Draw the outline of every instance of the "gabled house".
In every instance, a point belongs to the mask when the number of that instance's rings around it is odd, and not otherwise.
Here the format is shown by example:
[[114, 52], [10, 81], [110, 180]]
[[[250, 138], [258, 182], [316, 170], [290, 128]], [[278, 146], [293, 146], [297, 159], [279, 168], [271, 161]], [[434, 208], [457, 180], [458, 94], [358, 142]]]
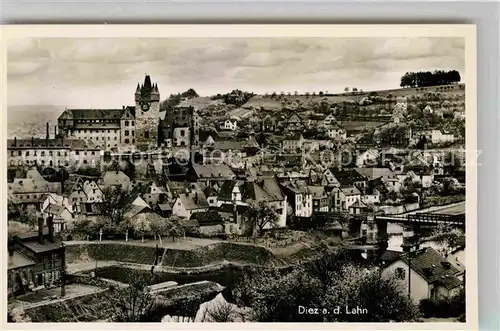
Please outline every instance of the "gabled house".
[[[427, 247], [415, 252], [410, 261], [408, 254], [401, 254], [398, 258], [384, 266], [382, 272], [382, 277], [393, 276], [400, 281], [405, 293], [409, 293], [414, 301], [418, 303], [421, 299], [429, 299], [450, 298], [459, 293], [460, 289], [463, 288], [463, 282], [457, 276], [461, 272], [431, 247]], [[407, 275], [410, 271], [411, 276]]]
[[312, 212], [328, 212], [329, 210], [329, 199], [324, 187], [325, 186], [309, 186], [307, 187], [312, 196]]
[[359, 215], [363, 213], [367, 210], [368, 206], [358, 199], [352, 204], [348, 207], [349, 213], [353, 215]]
[[367, 185], [367, 179], [362, 175], [356, 171], [356, 169], [341, 170], [337, 170], [333, 168], [329, 170], [336, 179], [340, 186], [344, 187], [349, 186], [353, 186], [357, 188], [363, 192]]
[[234, 119], [228, 119], [221, 123], [220, 124], [220, 128], [221, 130], [232, 131], [236, 131], [238, 128], [238, 121]]
[[368, 166], [366, 165], [374, 166], [378, 164], [379, 153], [377, 149], [370, 149], [360, 153], [356, 158], [356, 166], [359, 167]]
[[309, 189], [305, 181], [300, 180], [298, 181], [286, 181], [281, 184], [282, 189], [283, 193], [287, 196], [287, 200], [292, 209], [293, 215], [299, 217], [311, 217], [313, 210], [313, 204], [312, 193]]
[[[235, 216], [231, 219], [236, 223], [238, 232], [244, 231], [244, 225], [245, 211], [251, 202], [257, 202], [264, 201], [278, 213], [279, 219], [277, 227], [286, 227], [286, 214], [287, 198], [283, 193], [280, 186], [275, 178], [270, 178], [258, 179], [248, 178], [243, 180], [232, 180], [224, 182], [219, 193], [218, 200], [219, 209], [232, 210], [236, 207]], [[269, 224], [268, 226], [264, 228], [269, 228]]]
[[87, 199], [86, 203], [90, 204], [99, 203], [103, 201], [104, 195], [102, 191], [95, 181], [93, 180], [85, 180], [83, 184], [83, 189], [87, 197]]
[[64, 184], [64, 190], [63, 195], [68, 198], [69, 203], [72, 207], [71, 206], [71, 211], [78, 214], [82, 213], [87, 202], [87, 196], [85, 192], [83, 187], [84, 181], [80, 176], [71, 176], [71, 174], [69, 178]]
[[277, 122], [276, 118], [275, 118], [270, 115], [266, 115], [262, 121], [261, 124], [261, 131], [264, 132], [272, 133], [273, 132], [276, 130]]
[[332, 191], [333, 203], [334, 209], [337, 211], [348, 211], [350, 206], [361, 199], [361, 193], [356, 187], [352, 186], [345, 187], [337, 188]]
[[74, 219], [73, 215], [69, 209], [65, 206], [59, 205], [54, 203], [50, 203], [43, 211], [42, 214], [46, 224], [48, 224], [51, 222], [47, 222], [48, 218], [52, 218], [55, 233], [59, 233], [64, 230], [71, 228]]
[[7, 184], [8, 201], [21, 207], [28, 212], [36, 213], [39, 209], [40, 205], [40, 199], [45, 195], [49, 193], [61, 193], [61, 183], [57, 182], [47, 182], [42, 176], [34, 167], [27, 172], [26, 178], [14, 178], [13, 182]]
[[131, 180], [126, 174], [121, 171], [107, 171], [99, 181], [98, 184], [103, 190], [107, 187], [121, 187], [122, 191], [128, 192], [132, 189], [131, 184]]
[[329, 114], [329, 115], [325, 117], [323, 121], [323, 125], [328, 126], [332, 124], [337, 123], [337, 121], [333, 114]]
[[285, 123], [284, 130], [288, 132], [302, 132], [306, 129], [306, 125], [305, 125], [303, 120], [297, 113], [293, 112], [287, 117], [287, 119]]
[[339, 126], [337, 125], [328, 125], [330, 126], [326, 127], [326, 135], [331, 139], [339, 140], [343, 140], [347, 139], [347, 134], [345, 130]]
[[196, 192], [193, 194], [180, 194], [175, 201], [173, 205], [172, 212], [173, 215], [188, 219], [195, 213], [206, 212], [210, 207], [208, 203], [206, 198], [202, 192]]
[[210, 186], [213, 184], [227, 180], [235, 179], [235, 174], [228, 165], [224, 164], [191, 164], [189, 169], [187, 173], [187, 178], [189, 182], [194, 182], [203, 183], [208, 186]]
[[282, 145], [283, 150], [286, 151], [291, 152], [301, 151], [304, 143], [304, 139], [302, 135], [303, 134], [298, 133], [284, 139]]

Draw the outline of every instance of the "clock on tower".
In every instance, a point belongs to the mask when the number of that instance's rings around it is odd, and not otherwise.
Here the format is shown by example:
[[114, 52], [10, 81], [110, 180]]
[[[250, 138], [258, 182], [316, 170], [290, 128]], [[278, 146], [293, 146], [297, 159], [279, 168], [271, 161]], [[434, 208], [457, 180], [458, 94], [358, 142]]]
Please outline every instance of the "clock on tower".
[[142, 112], [143, 111], [145, 112], [149, 110], [150, 106], [148, 102], [142, 102], [141, 105]]

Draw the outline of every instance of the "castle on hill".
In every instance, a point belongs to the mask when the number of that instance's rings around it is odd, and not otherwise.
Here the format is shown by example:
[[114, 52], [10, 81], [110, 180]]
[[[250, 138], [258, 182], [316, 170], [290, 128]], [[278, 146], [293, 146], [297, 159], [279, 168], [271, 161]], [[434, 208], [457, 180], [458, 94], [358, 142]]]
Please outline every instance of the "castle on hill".
[[199, 147], [199, 116], [193, 107], [176, 107], [172, 112], [160, 112], [160, 94], [157, 84], [151, 82], [150, 76], [146, 74], [144, 84], [138, 84], [135, 93], [135, 106], [124, 106], [120, 109], [66, 109], [58, 119], [58, 136], [68, 139], [76, 139], [91, 142], [100, 149], [111, 151], [129, 151], [138, 150], [143, 151], [156, 149], [160, 147], [173, 148], [190, 148], [195, 149]]

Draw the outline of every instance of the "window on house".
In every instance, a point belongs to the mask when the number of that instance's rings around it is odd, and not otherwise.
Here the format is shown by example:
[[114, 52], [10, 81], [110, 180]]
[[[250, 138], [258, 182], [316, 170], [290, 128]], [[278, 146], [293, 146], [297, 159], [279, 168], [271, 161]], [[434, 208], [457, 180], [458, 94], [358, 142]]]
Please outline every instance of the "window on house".
[[149, 139], [149, 131], [145, 131], [144, 135], [146, 139]]
[[85, 157], [87, 154], [87, 152], [84, 152]]
[[184, 130], [180, 130], [180, 134], [183, 138], [185, 135], [185, 131]]
[[59, 150], [57, 153], [57, 156], [60, 156], [61, 154], [61, 152]]
[[95, 155], [95, 152], [93, 151], [92, 150], [91, 155]]
[[134, 131], [131, 131], [131, 135], [134, 136]]
[[125, 121], [125, 126], [129, 126], [129, 121]]
[[26, 156], [29, 156], [29, 151], [26, 151]]
[[399, 279], [404, 280], [405, 278], [405, 272], [404, 268], [399, 268], [401, 267], [397, 268], [396, 267], [395, 274], [396, 278]]
[[[108, 138], [108, 141], [111, 140], [109, 136]], [[104, 138], [103, 139], [104, 141]]]
[[19, 151], [18, 154], [18, 156], [22, 156], [22, 151]]
[[86, 164], [89, 162], [86, 160], [84, 160], [83, 163]]
[[115, 135], [114, 140], [117, 140], [117, 137]]
[[75, 151], [75, 155], [79, 155], [79, 151]]
[[[125, 143], [128, 144], [129, 143], [129, 139], [125, 139]], [[109, 146], [109, 145], [108, 144], [108, 146]]]
[[11, 156], [15, 156], [15, 151], [11, 151]]
[[42, 151], [41, 154], [41, 156], [45, 156], [45, 151]]
[[68, 152], [65, 152], [64, 155], [67, 156], [68, 156]]

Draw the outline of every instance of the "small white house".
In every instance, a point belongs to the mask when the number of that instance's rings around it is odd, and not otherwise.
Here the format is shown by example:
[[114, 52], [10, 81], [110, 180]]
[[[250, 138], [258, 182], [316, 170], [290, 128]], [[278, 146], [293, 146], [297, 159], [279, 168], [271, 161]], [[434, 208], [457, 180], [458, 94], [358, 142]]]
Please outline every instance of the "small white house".
[[228, 119], [221, 123], [220, 128], [221, 130], [236, 131], [238, 128], [238, 124], [237, 120], [233, 119]]
[[208, 203], [202, 203], [205, 201], [199, 201], [202, 199], [198, 199], [197, 195], [192, 195], [180, 194], [178, 198], [175, 201], [172, 210], [173, 215], [188, 219], [195, 213], [204, 212], [208, 211], [209, 207]]
[[[393, 276], [400, 282], [405, 293], [409, 293], [416, 303], [423, 299], [429, 299], [450, 298], [458, 293], [463, 286], [463, 282], [456, 276], [461, 272], [431, 247], [427, 247], [414, 253], [410, 262], [408, 254], [402, 254], [395, 260], [383, 267], [382, 274], [383, 277]], [[411, 273], [410, 277], [407, 275]]]

